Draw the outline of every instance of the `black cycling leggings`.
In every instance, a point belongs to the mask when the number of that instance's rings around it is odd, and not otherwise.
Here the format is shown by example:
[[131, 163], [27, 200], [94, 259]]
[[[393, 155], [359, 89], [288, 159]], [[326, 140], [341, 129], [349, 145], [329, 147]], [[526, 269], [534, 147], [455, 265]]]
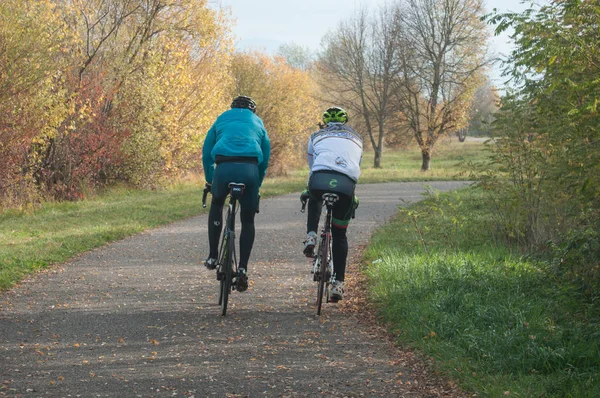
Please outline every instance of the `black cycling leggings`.
[[[254, 208], [249, 209], [238, 207], [240, 213], [241, 225], [241, 230], [239, 238], [239, 267], [246, 269], [250, 256], [255, 236], [255, 231], [254, 218], [256, 213]], [[208, 227], [210, 251], [209, 258], [217, 258], [219, 249], [218, 245], [222, 230], [223, 216], [223, 208], [225, 203], [226, 197], [217, 198], [213, 196], [209, 216]]]
[[[346, 233], [347, 229], [338, 227], [333, 223], [331, 227], [332, 237], [332, 251], [335, 275], [335, 279], [339, 281], [344, 281], [348, 248], [348, 242]], [[311, 197], [308, 203], [307, 220], [307, 232], [313, 231], [319, 233], [318, 226], [322, 210], [322, 201]], [[340, 195], [340, 202], [335, 203], [333, 214], [341, 211], [341, 214], [345, 214], [348, 200], [344, 195]]]

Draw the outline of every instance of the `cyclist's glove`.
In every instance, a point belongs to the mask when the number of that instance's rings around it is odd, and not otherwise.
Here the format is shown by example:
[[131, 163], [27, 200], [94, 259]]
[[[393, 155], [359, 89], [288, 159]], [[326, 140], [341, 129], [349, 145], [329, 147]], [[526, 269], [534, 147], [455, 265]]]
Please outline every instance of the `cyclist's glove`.
[[301, 194], [300, 199], [302, 203], [306, 202], [310, 197], [310, 194], [308, 190], [306, 188]]
[[359, 200], [357, 196], [355, 194], [353, 197], [353, 209], [354, 209], [358, 208], [359, 204]]

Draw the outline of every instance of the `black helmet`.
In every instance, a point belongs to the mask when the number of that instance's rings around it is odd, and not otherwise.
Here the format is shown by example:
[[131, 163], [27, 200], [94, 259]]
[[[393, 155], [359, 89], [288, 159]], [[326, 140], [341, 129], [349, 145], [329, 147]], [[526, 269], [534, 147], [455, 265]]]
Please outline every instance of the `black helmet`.
[[233, 100], [231, 104], [231, 108], [245, 108], [251, 110], [254, 114], [256, 111], [256, 105], [255, 101], [251, 98], [246, 96], [238, 96], [233, 99]]
[[322, 119], [324, 123], [334, 122], [338, 122], [345, 123], [348, 121], [348, 116], [345, 110], [341, 108], [337, 107], [329, 107], [323, 114]]

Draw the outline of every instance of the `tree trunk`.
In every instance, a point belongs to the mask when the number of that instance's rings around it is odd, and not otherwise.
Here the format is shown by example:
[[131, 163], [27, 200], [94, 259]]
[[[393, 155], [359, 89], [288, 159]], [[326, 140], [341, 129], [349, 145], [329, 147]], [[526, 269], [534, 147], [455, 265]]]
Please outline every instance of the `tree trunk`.
[[424, 171], [428, 171], [430, 168], [431, 154], [429, 149], [422, 149], [422, 165], [421, 170]]
[[381, 151], [382, 153], [381, 147], [379, 148], [375, 148], [374, 153], [374, 168], [381, 168]]
[[377, 168], [381, 168], [381, 161], [383, 150], [383, 146], [384, 128], [382, 120], [386, 119], [383, 117], [378, 120], [380, 120], [379, 125], [378, 138], [377, 149], [376, 147], [375, 152], [374, 167]]

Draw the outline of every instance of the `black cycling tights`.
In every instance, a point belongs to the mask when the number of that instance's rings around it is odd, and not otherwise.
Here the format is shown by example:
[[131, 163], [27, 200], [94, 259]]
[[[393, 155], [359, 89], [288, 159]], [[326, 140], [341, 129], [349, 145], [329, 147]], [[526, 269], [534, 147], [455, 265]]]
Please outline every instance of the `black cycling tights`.
[[[332, 224], [332, 252], [334, 265], [335, 279], [339, 281], [344, 281], [348, 248], [348, 242], [346, 232], [348, 228], [339, 228]], [[322, 209], [322, 202], [311, 198], [308, 203], [307, 224], [307, 232], [315, 231], [319, 235], [318, 226]], [[334, 207], [334, 215], [339, 215], [340, 207], [342, 216], [346, 211], [346, 197], [342, 195], [342, 200], [336, 204], [338, 208]]]
[[[240, 212], [241, 224], [241, 232], [239, 238], [240, 245], [239, 254], [239, 267], [247, 269], [247, 265], [249, 260], [255, 236], [255, 231], [254, 218], [256, 213], [254, 209], [247, 209], [241, 208]], [[223, 209], [226, 198], [217, 198], [213, 197], [209, 214], [208, 225], [210, 252], [209, 257], [217, 259], [219, 247], [219, 241], [222, 229], [223, 215]]]
[[344, 281], [346, 264], [348, 249], [348, 242], [346, 233], [347, 229], [345, 228], [339, 228], [332, 225], [332, 252], [334, 265], [335, 279], [339, 281]]

